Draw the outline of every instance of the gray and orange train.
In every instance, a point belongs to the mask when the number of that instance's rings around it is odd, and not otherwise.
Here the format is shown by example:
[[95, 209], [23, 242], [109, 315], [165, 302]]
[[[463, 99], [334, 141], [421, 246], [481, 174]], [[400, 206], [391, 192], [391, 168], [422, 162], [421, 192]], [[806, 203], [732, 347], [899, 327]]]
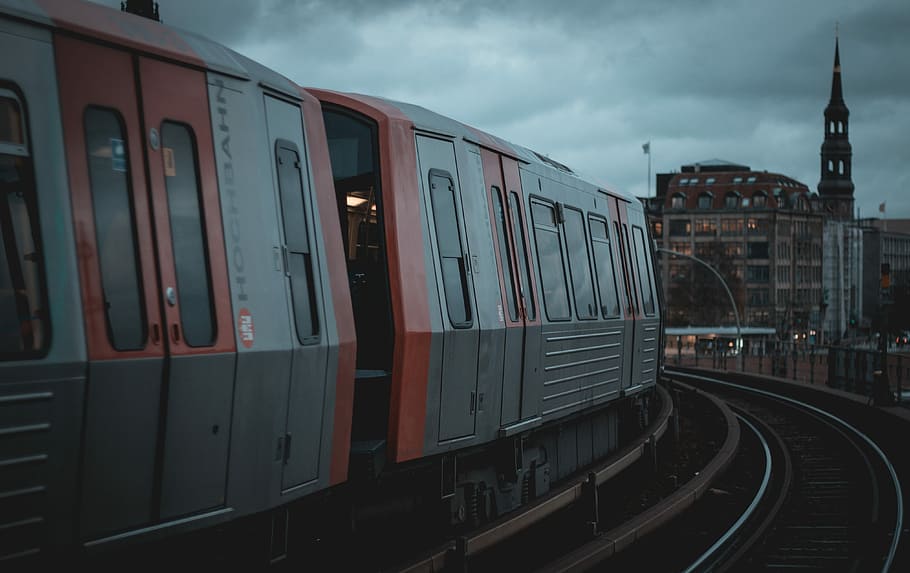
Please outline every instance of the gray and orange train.
[[217, 43], [128, 14], [72, 0], [1, 0], [0, 5], [0, 407], [0, 555], [8, 557], [167, 536], [287, 507], [313, 496], [405, 473], [425, 479], [454, 522], [503, 513], [548, 490], [553, 482], [617, 449], [625, 412], [644, 410], [657, 380], [661, 324], [651, 245], [641, 205], [633, 198], [587, 181], [562, 164], [421, 108], [373, 97], [304, 88]]

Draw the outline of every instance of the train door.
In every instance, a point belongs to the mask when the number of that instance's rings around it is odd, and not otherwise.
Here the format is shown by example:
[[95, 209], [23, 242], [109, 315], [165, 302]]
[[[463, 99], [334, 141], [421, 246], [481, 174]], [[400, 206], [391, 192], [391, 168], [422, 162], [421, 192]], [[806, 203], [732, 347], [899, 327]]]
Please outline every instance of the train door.
[[167, 355], [162, 402], [162, 426], [159, 449], [161, 518], [165, 519], [216, 506], [224, 503], [235, 363], [235, 348], [222, 228], [205, 73], [147, 58], [138, 58], [138, 67], [146, 152], [159, 278], [158, 300], [163, 310]]
[[128, 53], [59, 36], [55, 40], [62, 120], [64, 128], [88, 355], [87, 385], [83, 445], [80, 533], [84, 539], [154, 521], [153, 499], [154, 495], [162, 377], [164, 371], [165, 335], [158, 303], [154, 252], [143, 156], [142, 132], [132, 58]]
[[622, 269], [621, 260], [614, 254], [616, 251], [610, 238], [609, 222], [599, 215], [591, 214], [588, 218], [596, 281], [600, 302], [600, 315], [603, 320], [602, 325], [608, 329], [610, 338], [604, 353], [617, 359], [618, 364], [611, 364], [607, 373], [609, 384], [593, 389], [592, 398], [595, 403], [615, 396], [622, 386], [622, 382], [628, 374], [624, 349], [627, 334], [631, 329], [626, 327], [620, 300], [624, 289], [622, 273], [617, 271]]
[[533, 362], [530, 358], [538, 353], [528, 345], [539, 347], [539, 337], [527, 332], [539, 328], [527, 252], [518, 163], [514, 159], [503, 157], [492, 151], [482, 149], [483, 170], [490, 211], [495, 250], [498, 260], [502, 300], [501, 315], [506, 325], [503, 363], [502, 400], [500, 426], [507, 426], [527, 417], [538, 414], [536, 396], [525, 396], [537, 385], [525, 383], [533, 378], [533, 373], [526, 372]]
[[640, 323], [640, 306], [637, 290], [635, 286], [635, 267], [633, 260], [628, 231], [628, 223], [627, 204], [615, 198], [610, 198], [610, 209], [613, 221], [612, 235], [616, 246], [614, 252], [619, 262], [617, 268], [622, 276], [620, 280], [623, 297], [623, 312], [626, 322], [623, 350], [623, 391], [627, 391], [639, 385], [641, 374], [640, 347], [643, 334]]
[[639, 320], [637, 326], [641, 336], [639, 345], [638, 360], [640, 364], [639, 376], [633, 379], [633, 389], [635, 384], [652, 384], [656, 382], [657, 374], [660, 334], [660, 315], [652, 262], [653, 261], [644, 214], [641, 210], [627, 211], [631, 235], [630, 250], [634, 255], [636, 283], [641, 303]]
[[234, 363], [234, 348], [204, 74], [177, 66], [133, 56], [127, 52], [60, 36], [55, 41], [80, 270], [90, 360], [83, 461], [82, 532], [86, 537], [220, 506], [224, 503]]
[[469, 264], [470, 257], [466, 247], [460, 189], [453, 142], [426, 136], [417, 135], [417, 144], [419, 172], [428, 218], [427, 222], [435, 239], [434, 257], [438, 264], [437, 280], [442, 319], [443, 357], [442, 362], [439, 431], [439, 440], [444, 441], [474, 434], [477, 406], [477, 372], [479, 333], [474, 311], [473, 281]]
[[313, 237], [312, 210], [313, 203], [307, 172], [300, 106], [265, 95], [265, 106], [272, 162], [276, 179], [284, 239], [282, 247], [285, 274], [293, 353], [287, 403], [287, 422], [284, 449], [286, 453], [282, 479], [282, 491], [318, 478], [318, 476], [328, 351], [326, 344], [321, 344], [322, 321], [319, 310], [322, 306]]

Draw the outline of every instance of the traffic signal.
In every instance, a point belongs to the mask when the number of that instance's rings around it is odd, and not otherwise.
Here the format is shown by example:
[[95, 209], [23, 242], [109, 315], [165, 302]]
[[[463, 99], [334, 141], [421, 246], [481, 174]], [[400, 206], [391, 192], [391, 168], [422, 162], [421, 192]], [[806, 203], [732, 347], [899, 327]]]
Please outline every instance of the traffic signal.
[[881, 288], [886, 289], [890, 288], [890, 263], [881, 263]]

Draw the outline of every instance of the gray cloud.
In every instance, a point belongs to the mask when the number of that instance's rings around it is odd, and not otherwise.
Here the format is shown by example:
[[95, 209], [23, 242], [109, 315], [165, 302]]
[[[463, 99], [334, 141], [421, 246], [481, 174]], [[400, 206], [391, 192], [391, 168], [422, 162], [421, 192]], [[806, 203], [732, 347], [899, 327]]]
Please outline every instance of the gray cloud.
[[824, 0], [753, 2], [749, 0], [666, 2], [576, 0], [552, 1], [460, 0], [241, 1], [159, 0], [164, 22], [213, 38], [305, 85], [374, 94], [416, 103], [546, 154], [614, 186], [642, 196], [647, 192], [647, 158], [640, 152], [643, 141], [652, 141], [652, 173], [674, 170], [683, 164], [716, 156], [795, 177], [814, 189], [819, 178], [824, 109], [830, 93], [835, 23], [839, 22], [845, 99], [851, 111], [850, 129], [857, 204], [866, 215], [877, 214], [878, 203], [887, 200], [889, 217], [910, 217], [910, 174], [910, 74], [905, 62], [910, 55], [910, 13], [904, 0]]

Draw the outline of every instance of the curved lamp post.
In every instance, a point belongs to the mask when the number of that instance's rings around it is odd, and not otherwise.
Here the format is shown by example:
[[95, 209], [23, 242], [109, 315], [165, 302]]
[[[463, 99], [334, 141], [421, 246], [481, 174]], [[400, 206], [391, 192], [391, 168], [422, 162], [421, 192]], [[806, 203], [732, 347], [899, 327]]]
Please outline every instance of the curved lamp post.
[[719, 280], [727, 293], [733, 309], [737, 332], [737, 345], [739, 370], [744, 372], [743, 363], [743, 355], [741, 347], [742, 339], [742, 333], [740, 320], [735, 300], [726, 282], [716, 269], [708, 263], [694, 256], [659, 247], [655, 250], [675, 256], [687, 258], [699, 263], [709, 269]]

